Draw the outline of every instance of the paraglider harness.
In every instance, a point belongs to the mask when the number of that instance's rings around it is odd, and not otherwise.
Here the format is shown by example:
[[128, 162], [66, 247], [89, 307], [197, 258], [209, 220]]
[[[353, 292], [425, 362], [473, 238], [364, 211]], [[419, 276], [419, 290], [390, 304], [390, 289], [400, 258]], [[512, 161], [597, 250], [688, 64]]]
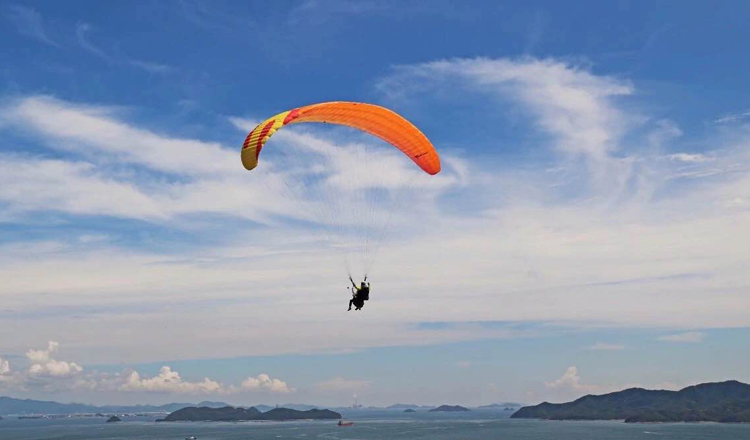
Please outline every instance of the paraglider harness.
[[349, 279], [352, 284], [352, 288], [351, 289], [353, 294], [352, 298], [349, 303], [349, 310], [351, 310], [351, 306], [354, 305], [356, 310], [360, 310], [364, 305], [364, 301], [369, 300], [370, 283], [364, 284], [368, 280], [366, 275], [359, 288], [355, 283], [350, 275]]

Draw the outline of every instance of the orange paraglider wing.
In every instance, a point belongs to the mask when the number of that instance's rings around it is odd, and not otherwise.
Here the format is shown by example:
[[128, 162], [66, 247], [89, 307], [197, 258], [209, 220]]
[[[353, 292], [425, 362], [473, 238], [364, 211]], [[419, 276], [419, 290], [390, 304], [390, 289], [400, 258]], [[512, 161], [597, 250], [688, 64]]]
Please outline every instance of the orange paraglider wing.
[[421, 169], [432, 175], [437, 174], [441, 169], [439, 156], [431, 143], [423, 133], [407, 120], [391, 110], [372, 104], [339, 101], [309, 105], [280, 113], [262, 122], [249, 133], [243, 145], [241, 156], [244, 167], [250, 171], [257, 166], [260, 151], [271, 136], [280, 128], [289, 124], [308, 122], [328, 123], [353, 127], [378, 137], [396, 147], [415, 162]]

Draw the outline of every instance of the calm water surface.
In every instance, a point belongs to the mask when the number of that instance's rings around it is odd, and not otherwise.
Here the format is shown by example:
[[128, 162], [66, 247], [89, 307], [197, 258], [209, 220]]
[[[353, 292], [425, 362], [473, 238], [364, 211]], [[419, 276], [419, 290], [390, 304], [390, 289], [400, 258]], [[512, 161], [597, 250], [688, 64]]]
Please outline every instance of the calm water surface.
[[361, 412], [344, 413], [345, 418], [356, 423], [351, 427], [338, 427], [335, 422], [321, 421], [293, 422], [197, 423], [154, 423], [152, 419], [126, 418], [121, 423], [105, 424], [105, 419], [16, 420], [7, 418], [0, 422], [0, 440], [122, 440], [131, 439], [182, 440], [193, 434], [200, 440], [274, 440], [279, 439], [354, 440], [398, 440], [402, 439], [429, 440], [629, 440], [639, 439], [656, 440], [750, 440], [750, 425], [729, 425], [709, 423], [693, 424], [625, 424], [621, 422], [561, 422], [509, 419], [506, 412], [476, 412], [453, 414], [378, 412]]

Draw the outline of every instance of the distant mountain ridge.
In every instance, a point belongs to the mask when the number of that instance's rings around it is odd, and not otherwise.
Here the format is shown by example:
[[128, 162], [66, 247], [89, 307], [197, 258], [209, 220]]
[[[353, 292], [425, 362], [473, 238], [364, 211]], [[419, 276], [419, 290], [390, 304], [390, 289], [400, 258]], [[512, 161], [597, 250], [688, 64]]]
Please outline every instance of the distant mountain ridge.
[[[190, 407], [199, 407], [222, 408], [230, 405], [224, 402], [205, 401], [197, 403], [171, 403], [160, 405], [94, 405], [79, 403], [61, 403], [53, 401], [48, 401], [29, 399], [22, 399], [0, 396], [0, 415], [11, 415], [53, 414], [57, 415], [105, 413], [110, 414], [147, 413], [171, 413], [180, 409]], [[255, 408], [264, 413], [278, 407], [303, 411], [321, 408], [316, 405], [287, 403], [280, 405], [254, 405]], [[398, 403], [383, 408], [375, 407], [369, 407], [364, 409], [377, 409], [400, 410], [408, 409], [419, 410], [427, 410], [436, 409], [435, 405], [402, 404]], [[476, 409], [502, 409], [506, 407], [518, 407], [522, 405], [515, 403], [495, 403], [488, 405], [480, 406]], [[335, 407], [334, 410], [348, 410], [348, 407]], [[248, 406], [241, 406], [248, 409]]]
[[[104, 405], [100, 406], [80, 403], [65, 403], [28, 399], [20, 399], [0, 396], [0, 415], [16, 414], [20, 415], [37, 414], [53, 414], [60, 415], [90, 413], [106, 413], [111, 414], [134, 413], [148, 413], [155, 412], [170, 413], [186, 407], [204, 407], [219, 408], [229, 406], [229, 404], [222, 402], [205, 401], [197, 403], [172, 403], [160, 405]], [[279, 407], [303, 411], [321, 408], [317, 405], [287, 403], [280, 405], [254, 405], [255, 408], [264, 413]], [[369, 407], [364, 409], [377, 409], [400, 410], [408, 409], [419, 410], [425, 410], [436, 409], [435, 405], [402, 404], [398, 403], [383, 408], [375, 407]], [[523, 405], [515, 403], [495, 403], [488, 405], [480, 406], [476, 409], [502, 409], [506, 407], [519, 407]], [[335, 410], [348, 410], [348, 407], [334, 407]]]
[[441, 406], [429, 410], [428, 412], [466, 412], [471, 411], [467, 408], [462, 406], [456, 405], [450, 406], [452, 405], [441, 405]]
[[727, 381], [715, 383], [706, 383], [688, 387], [679, 391], [651, 390], [633, 388], [603, 395], [587, 395], [572, 402], [560, 404], [543, 403], [535, 406], [524, 407], [513, 414], [511, 418], [532, 418], [554, 420], [624, 420], [628, 423], [647, 422], [693, 422], [750, 423], [750, 385], [735, 381]]
[[477, 409], [494, 409], [515, 408], [519, 408], [523, 406], [522, 404], [511, 402], [507, 402], [505, 403], [493, 403], [491, 404], [478, 406]]
[[163, 412], [169, 413], [179, 409], [191, 406], [214, 407], [223, 407], [228, 405], [226, 403], [205, 401], [197, 404], [191, 403], [173, 403], [162, 405], [133, 405], [129, 406], [113, 405], [98, 406], [78, 403], [60, 403], [52, 401], [44, 401], [29, 399], [17, 399], [9, 397], [0, 396], [0, 414], [66, 414], [89, 413], [130, 413]]
[[[298, 410], [302, 411], [314, 409], [318, 409], [319, 407], [315, 405], [288, 403], [283, 404], [271, 406], [272, 405], [266, 405], [262, 404], [258, 405], [252, 405], [257, 409], [263, 412], [266, 412], [272, 409], [277, 408], [285, 408]], [[197, 406], [205, 406], [200, 404]]]

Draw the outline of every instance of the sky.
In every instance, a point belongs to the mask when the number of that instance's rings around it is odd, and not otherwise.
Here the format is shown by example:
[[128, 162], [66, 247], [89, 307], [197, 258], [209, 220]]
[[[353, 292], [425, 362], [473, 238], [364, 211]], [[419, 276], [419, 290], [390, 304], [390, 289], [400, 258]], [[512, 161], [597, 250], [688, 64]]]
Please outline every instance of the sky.
[[[0, 2], [0, 395], [105, 404], [223, 401], [240, 405], [294, 402], [333, 406], [405, 403], [482, 405], [494, 402], [558, 402], [632, 386], [675, 389], [701, 382], [734, 379], [750, 383], [750, 273], [750, 107], [748, 2], [469, 2], [279, 1], [275, 2], [140, 1]], [[265, 147], [257, 170], [246, 172], [238, 154], [247, 132], [263, 119], [296, 106], [333, 100], [369, 102], [392, 108], [427, 134], [441, 156], [442, 172], [428, 177], [386, 143], [349, 129], [303, 124], [279, 131]], [[370, 271], [371, 299], [362, 311], [346, 313], [348, 279], [335, 222], [350, 223], [350, 216], [387, 226]], [[392, 211], [362, 196], [375, 193]]]

